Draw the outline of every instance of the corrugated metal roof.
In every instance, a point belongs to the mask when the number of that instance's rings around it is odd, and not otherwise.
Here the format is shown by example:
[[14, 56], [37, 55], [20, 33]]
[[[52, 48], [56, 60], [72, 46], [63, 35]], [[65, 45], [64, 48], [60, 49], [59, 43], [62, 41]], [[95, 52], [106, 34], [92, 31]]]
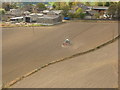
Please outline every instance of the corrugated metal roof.
[[15, 17], [13, 18], [9, 18], [12, 19], [23, 19], [23, 17]]
[[60, 17], [57, 15], [45, 15], [41, 17], [37, 17], [39, 18], [50, 19], [54, 19]]
[[90, 6], [87, 8], [92, 9], [98, 9], [107, 10], [109, 7], [98, 6], [94, 7]]

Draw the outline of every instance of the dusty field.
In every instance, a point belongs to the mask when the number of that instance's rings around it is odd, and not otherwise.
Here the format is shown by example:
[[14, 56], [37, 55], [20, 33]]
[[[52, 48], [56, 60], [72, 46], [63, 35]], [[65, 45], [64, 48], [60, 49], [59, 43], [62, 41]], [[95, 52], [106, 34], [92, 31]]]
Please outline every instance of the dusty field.
[[65, 61], [52, 65], [30, 76], [23, 80], [12, 86], [12, 88], [50, 88], [117, 88], [118, 86], [118, 43], [117, 41], [113, 43], [100, 49], [88, 54], [81, 56]]
[[[113, 38], [113, 36], [116, 36], [118, 31], [118, 24], [116, 23], [94, 23], [73, 22], [69, 23], [63, 24], [57, 26], [47, 27], [36, 27], [33, 28], [31, 27], [6, 28], [3, 28], [3, 82], [5, 83], [10, 81], [38, 67], [51, 61], [59, 59], [64, 57], [69, 56], [75, 53], [87, 50], [103, 43]], [[65, 48], [61, 47], [61, 45], [65, 39], [65, 38], [69, 38], [72, 42], [72, 46], [67, 48]]]

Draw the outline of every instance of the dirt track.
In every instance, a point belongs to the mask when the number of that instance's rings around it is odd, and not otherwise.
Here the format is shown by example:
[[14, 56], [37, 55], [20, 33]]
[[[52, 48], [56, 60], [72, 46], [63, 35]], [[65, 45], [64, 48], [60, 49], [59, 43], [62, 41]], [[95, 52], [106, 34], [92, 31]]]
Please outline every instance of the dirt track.
[[[113, 38], [113, 36], [116, 36], [118, 31], [118, 24], [116, 23], [90, 23], [76, 22], [72, 22], [70, 23], [62, 24], [57, 26], [47, 27], [28, 27], [20, 28], [22, 27], [16, 28], [4, 28], [3, 31], [3, 82], [5, 83], [10, 81], [38, 67], [51, 61], [59, 59], [64, 57], [69, 56], [75, 53], [87, 50], [103, 43]], [[67, 48], [65, 48], [61, 47], [61, 45], [65, 39], [65, 38], [69, 38], [72, 42], [72, 46]]]

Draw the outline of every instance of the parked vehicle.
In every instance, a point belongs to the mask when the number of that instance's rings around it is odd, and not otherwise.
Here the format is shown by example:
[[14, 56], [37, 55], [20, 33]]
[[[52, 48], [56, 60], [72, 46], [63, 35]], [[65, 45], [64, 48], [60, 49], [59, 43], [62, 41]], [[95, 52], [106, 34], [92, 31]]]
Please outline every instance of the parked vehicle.
[[70, 20], [70, 17], [64, 17], [64, 20]]

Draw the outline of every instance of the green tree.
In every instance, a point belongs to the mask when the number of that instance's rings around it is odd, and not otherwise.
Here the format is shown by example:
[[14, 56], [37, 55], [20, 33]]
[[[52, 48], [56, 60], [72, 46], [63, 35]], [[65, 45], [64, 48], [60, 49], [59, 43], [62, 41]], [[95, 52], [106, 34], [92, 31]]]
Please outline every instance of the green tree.
[[66, 8], [67, 7], [68, 8], [69, 6], [69, 10], [71, 8], [73, 3], [71, 2], [68, 3], [64, 2], [56, 2], [52, 5], [54, 9], [58, 10], [62, 10]]
[[10, 3], [6, 2], [5, 2], [3, 3], [2, 4], [2, 8], [6, 10], [4, 11], [8, 11], [13, 8]]
[[0, 9], [0, 15], [4, 15], [5, 14], [5, 10], [1, 8]]
[[98, 2], [98, 6], [104, 6], [103, 2]]
[[73, 18], [75, 18], [75, 14], [70, 12], [68, 13], [68, 17]]
[[72, 18], [79, 18], [83, 19], [85, 17], [85, 13], [84, 15], [82, 8], [78, 8], [75, 13], [69, 13], [68, 16]]
[[60, 2], [55, 2], [53, 5], [54, 9], [60, 10], [61, 6], [60, 7]]
[[80, 18], [83, 19], [85, 18], [86, 14], [84, 13], [80, 13]]
[[17, 3], [13, 3], [6, 2], [2, 3], [2, 8], [6, 10], [7, 11], [9, 11], [11, 9], [17, 9], [18, 7], [17, 8]]
[[63, 16], [67, 17], [68, 15], [69, 9], [70, 9], [68, 5], [63, 7], [62, 8], [63, 12]]
[[120, 21], [120, 0], [117, 5], [117, 12], [118, 18]]
[[74, 18], [80, 18], [80, 14], [76, 13], [74, 14]]
[[52, 7], [53, 5], [53, 9], [57, 8], [55, 7], [57, 6], [53, 4]]
[[74, 4], [72, 3], [74, 2], [69, 2], [68, 4], [70, 8], [71, 9]]
[[79, 18], [83, 19], [85, 16], [85, 12], [84, 14], [82, 8], [78, 8], [75, 13], [68, 13], [68, 16], [72, 18]]
[[94, 15], [97, 20], [100, 16], [100, 13], [95, 13]]
[[111, 14], [113, 19], [115, 15], [117, 10], [117, 4], [111, 4], [109, 8], [108, 9], [108, 13], [110, 16]]
[[78, 18], [80, 18], [80, 14], [83, 12], [82, 8], [78, 8], [75, 13], [75, 17]]
[[85, 5], [87, 6], [91, 6], [90, 2], [86, 2]]
[[17, 3], [11, 3], [11, 8], [17, 9], [18, 8]]
[[98, 2], [92, 2], [93, 7], [94, 6], [98, 6]]
[[28, 4], [24, 6], [23, 5], [22, 10], [23, 10], [31, 12], [33, 11], [33, 5], [32, 4]]
[[77, 14], [79, 14], [83, 12], [82, 8], [78, 8], [76, 11]]
[[110, 2], [105, 2], [105, 6], [109, 7], [110, 6]]
[[36, 6], [37, 10], [40, 11], [47, 9], [46, 8], [45, 4], [41, 3], [38, 3]]

